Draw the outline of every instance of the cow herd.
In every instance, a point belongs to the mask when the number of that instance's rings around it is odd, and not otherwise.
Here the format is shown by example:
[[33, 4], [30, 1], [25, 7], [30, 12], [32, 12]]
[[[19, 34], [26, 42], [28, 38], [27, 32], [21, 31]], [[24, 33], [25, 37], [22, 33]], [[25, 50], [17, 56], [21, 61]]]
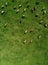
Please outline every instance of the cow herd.
[[[31, 15], [32, 15], [32, 13], [36, 12], [37, 8], [35, 7], [38, 6], [41, 3], [37, 1], [35, 4], [36, 6], [33, 7], [31, 9], [30, 4], [28, 0], [26, 1], [26, 7], [25, 7], [22, 12], [21, 19], [25, 19], [26, 18], [26, 15], [24, 14], [24, 12], [27, 12], [30, 9]], [[19, 4], [17, 9], [17, 6], [15, 5], [13, 6], [13, 10], [15, 10], [17, 15], [19, 13], [21, 7], [22, 8], [23, 6], [22, 3]], [[9, 4], [8, 4], [8, 2], [5, 2], [5, 4], [1, 5], [1, 9], [2, 9], [1, 14], [3, 16], [6, 13], [6, 11], [4, 11], [4, 8], [8, 7]], [[47, 14], [47, 11], [46, 8], [44, 7], [41, 8], [41, 11], [43, 16]], [[48, 24], [47, 23], [44, 23], [44, 21], [43, 20], [39, 21], [39, 24], [42, 25], [43, 24], [43, 26], [46, 28], [48, 27]], [[37, 13], [34, 15], [35, 17], [39, 17], [40, 15], [39, 13]], [[26, 30], [24, 31], [24, 34], [27, 34], [28, 33], [28, 30]], [[6, 28], [7, 25], [6, 23], [4, 24], [4, 28]], [[27, 40], [24, 40], [23, 43], [25, 44], [27, 42]], [[37, 38], [40, 39], [41, 38], [41, 35], [38, 36]], [[11, 2], [14, 3], [15, 2], [15, 0], [12, 0]], [[30, 43], [32, 43], [33, 42], [33, 40], [30, 40]], [[20, 20], [20, 22], [19, 22], [21, 24], [22, 23], [22, 20]], [[29, 31], [30, 33], [34, 31], [32, 30]], [[43, 23], [44, 23], [44, 24]]]

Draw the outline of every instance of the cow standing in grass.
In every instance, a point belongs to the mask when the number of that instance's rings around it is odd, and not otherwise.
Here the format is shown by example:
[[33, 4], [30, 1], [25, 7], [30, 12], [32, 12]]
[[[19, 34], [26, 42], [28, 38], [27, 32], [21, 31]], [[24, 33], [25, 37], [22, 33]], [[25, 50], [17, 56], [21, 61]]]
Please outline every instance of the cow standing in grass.
[[23, 42], [25, 45], [27, 41], [25, 40]]
[[5, 5], [7, 8], [8, 3], [6, 1]]
[[25, 30], [24, 34], [25, 34], [29, 31]]
[[5, 29], [7, 27], [7, 23], [5, 23], [4, 26]]
[[2, 15], [6, 12], [2, 10], [1, 13]]
[[44, 24], [44, 27], [47, 28], [48, 24]]
[[19, 8], [23, 7], [22, 6], [22, 4], [19, 4]]
[[4, 4], [3, 6], [2, 4], [1, 9], [5, 8]]
[[16, 8], [16, 6], [13, 6], [14, 11]]

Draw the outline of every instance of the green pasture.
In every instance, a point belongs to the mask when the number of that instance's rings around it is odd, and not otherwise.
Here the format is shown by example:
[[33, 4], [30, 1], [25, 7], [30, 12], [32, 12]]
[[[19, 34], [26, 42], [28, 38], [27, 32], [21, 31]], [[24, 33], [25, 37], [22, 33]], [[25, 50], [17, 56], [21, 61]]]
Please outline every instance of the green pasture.
[[[0, 0], [0, 65], [48, 65], [48, 5], [48, 1], [38, 0], [29, 0], [28, 1], [28, 3], [25, 2], [28, 0], [17, 0], [15, 0], [13, 3], [12, 0]], [[45, 9], [47, 12], [47, 13], [43, 15], [43, 12], [41, 11], [44, 6], [45, 8]], [[36, 7], [36, 11], [35, 12], [31, 12], [32, 7], [33, 8]], [[20, 8], [19, 9], [19, 4], [22, 4], [22, 7]], [[5, 12], [2, 16], [1, 11], [5, 11]], [[25, 11], [27, 12], [23, 12], [24, 8], [26, 8], [27, 10]], [[37, 14], [39, 14], [39, 16], [37, 17], [34, 16]], [[8, 3], [6, 8], [5, 4], [6, 2]], [[19, 10], [19, 11], [17, 14], [16, 12], [18, 8]], [[22, 15], [25, 15], [25, 18], [22, 18]], [[24, 33], [26, 29], [27, 31], [27, 32], [25, 35]], [[16, 8], [14, 11], [13, 7], [16, 6]], [[39, 24], [41, 20], [42, 21], [44, 22], [40, 24]], [[36, 6], [36, 2], [39, 2], [38, 6], [37, 4]], [[4, 5], [4, 8], [1, 8], [2, 5]], [[47, 24], [47, 27], [43, 26], [46, 24]], [[29, 7], [27, 8], [27, 5], [28, 4], [29, 4]], [[30, 34], [30, 30], [34, 30], [31, 32]], [[24, 40], [26, 40], [26, 43], [24, 43]], [[5, 24], [7, 24], [6, 27], [5, 26], [4, 28]], [[41, 38], [37, 38], [40, 36], [41, 36]], [[30, 44], [31, 39], [32, 41]], [[21, 24], [20, 22], [21, 20]]]

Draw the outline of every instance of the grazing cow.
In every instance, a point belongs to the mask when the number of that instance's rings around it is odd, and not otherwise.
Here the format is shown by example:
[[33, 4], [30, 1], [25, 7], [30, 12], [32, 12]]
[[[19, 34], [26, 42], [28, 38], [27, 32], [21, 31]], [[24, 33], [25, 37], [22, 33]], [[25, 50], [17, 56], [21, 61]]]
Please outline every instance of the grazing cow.
[[20, 12], [19, 11], [19, 9], [17, 9], [16, 13]]
[[6, 12], [2, 10], [1, 13], [2, 15]]
[[34, 40], [30, 40], [30, 43], [34, 42], [32, 41]]
[[45, 8], [44, 6], [41, 11], [43, 12], [43, 15], [47, 13], [46, 9]]
[[47, 28], [48, 24], [44, 24], [44, 27]]
[[25, 30], [24, 34], [25, 34], [29, 31]]
[[27, 41], [25, 40], [23, 41], [24, 45]]
[[39, 35], [38, 38], [39, 40], [41, 37], [41, 35]]
[[25, 18], [25, 15], [22, 15], [22, 18]]
[[8, 3], [6, 1], [5, 5], [7, 8]]
[[43, 15], [47, 13], [47, 11], [45, 9], [43, 12]]
[[28, 9], [30, 5], [30, 4], [28, 2], [27, 7]]
[[31, 11], [32, 13], [36, 11], [36, 8], [35, 7], [31, 9]]
[[43, 11], [45, 10], [45, 7], [44, 7], [40, 10]]
[[30, 33], [34, 31], [32, 30], [29, 31]]
[[13, 9], [16, 9], [16, 6], [14, 6]]
[[3, 6], [2, 4], [1, 9], [5, 8], [4, 4]]
[[36, 7], [34, 7], [33, 10], [36, 11]]
[[36, 14], [35, 17], [38, 17], [39, 15], [40, 14]]
[[39, 23], [40, 24], [44, 23], [43, 22], [42, 19]]
[[25, 11], [28, 9], [24, 8], [23, 12], [27, 12]]
[[23, 7], [21, 6], [23, 5], [19, 4], [19, 8]]
[[4, 26], [5, 29], [7, 27], [7, 23], [5, 23]]

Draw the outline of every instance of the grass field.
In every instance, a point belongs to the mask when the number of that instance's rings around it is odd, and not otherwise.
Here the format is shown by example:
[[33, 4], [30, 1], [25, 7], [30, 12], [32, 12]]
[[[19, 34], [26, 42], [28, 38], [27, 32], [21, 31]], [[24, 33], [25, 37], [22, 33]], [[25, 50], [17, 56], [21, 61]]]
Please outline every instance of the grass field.
[[[29, 1], [28, 3], [26, 2], [27, 0], [16, 0], [13, 2], [11, 1], [13, 0], [0, 0], [0, 65], [48, 65], [48, 5], [48, 1], [46, 0], [47, 1], [43, 0], [45, 1], [41, 0], [28, 0]], [[46, 14], [45, 12], [44, 16], [42, 11], [41, 11], [44, 6], [45, 8], [45, 9], [47, 12]], [[31, 12], [32, 7], [33, 8], [35, 7], [37, 8], [33, 11], [35, 12]], [[19, 8], [19, 4], [23, 5], [21, 6], [23, 7]], [[23, 11], [26, 7], [26, 11], [24, 13]], [[5, 5], [6, 1], [8, 3], [7, 6]], [[39, 16], [35, 17], [36, 14], [39, 14]], [[14, 6], [16, 6], [16, 9], [13, 9]], [[16, 13], [18, 9], [19, 9], [18, 13]], [[4, 11], [3, 15], [2, 13], [1, 15], [2, 11]], [[40, 21], [44, 21], [41, 23], [40, 25]], [[5, 6], [1, 8], [2, 5], [3, 5]], [[25, 17], [21, 17], [24, 15], [25, 15]], [[24, 32], [27, 30], [27, 31], [25, 34]], [[32, 31], [30, 33], [30, 30], [34, 30]], [[37, 5], [36, 2], [39, 2]], [[29, 7], [27, 7], [28, 5], [29, 3]], [[44, 25], [47, 24], [47, 26]], [[27, 40], [26, 41], [26, 42], [23, 41]], [[29, 41], [33, 40], [32, 41], [32, 42]], [[20, 22], [21, 20], [21, 24]]]

